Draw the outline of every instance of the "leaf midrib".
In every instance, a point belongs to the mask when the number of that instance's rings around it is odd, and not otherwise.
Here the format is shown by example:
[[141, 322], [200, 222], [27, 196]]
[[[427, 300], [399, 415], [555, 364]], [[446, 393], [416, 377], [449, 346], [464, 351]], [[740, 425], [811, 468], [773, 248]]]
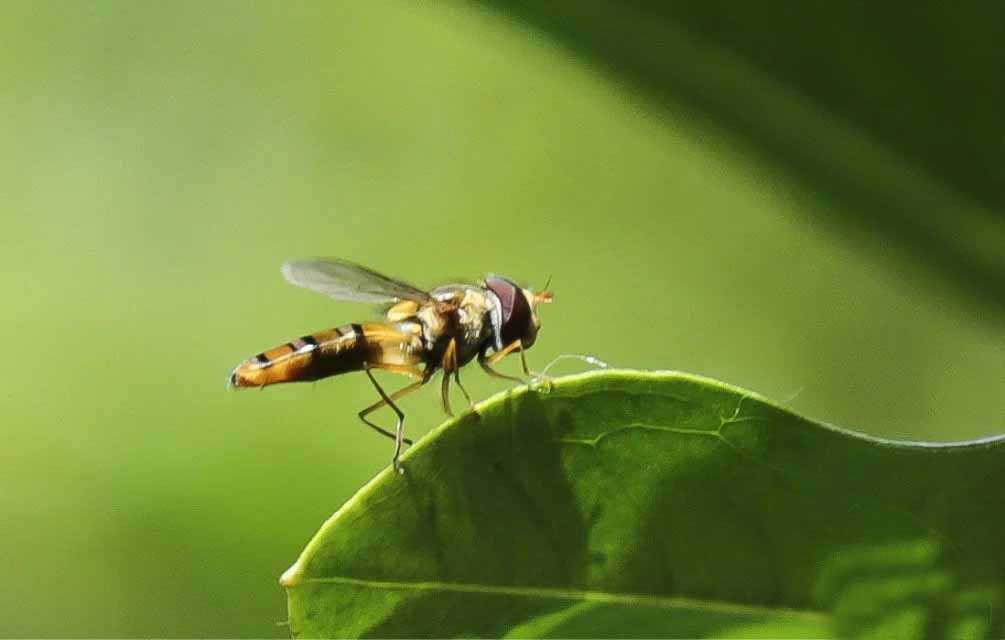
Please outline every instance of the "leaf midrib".
[[778, 607], [778, 608], [716, 600], [707, 600], [683, 597], [667, 597], [636, 593], [627, 593], [525, 586], [508, 586], [438, 581], [405, 581], [379, 580], [341, 576], [305, 578], [301, 583], [340, 584], [378, 589], [412, 591], [440, 591], [471, 594], [496, 595], [631, 605], [669, 609], [674, 608], [688, 608], [725, 614], [780, 615], [806, 620], [825, 621], [830, 617], [819, 611]]

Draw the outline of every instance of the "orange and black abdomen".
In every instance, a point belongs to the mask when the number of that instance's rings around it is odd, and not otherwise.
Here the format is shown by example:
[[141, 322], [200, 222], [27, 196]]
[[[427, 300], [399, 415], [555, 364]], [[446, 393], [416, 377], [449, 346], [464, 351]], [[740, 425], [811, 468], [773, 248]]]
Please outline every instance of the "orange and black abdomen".
[[410, 326], [402, 324], [367, 323], [346, 325], [310, 334], [255, 355], [235, 368], [230, 377], [230, 385], [237, 387], [262, 387], [276, 383], [313, 381], [348, 372], [361, 370], [367, 365], [380, 367], [382, 365], [413, 366], [422, 362], [421, 338]]

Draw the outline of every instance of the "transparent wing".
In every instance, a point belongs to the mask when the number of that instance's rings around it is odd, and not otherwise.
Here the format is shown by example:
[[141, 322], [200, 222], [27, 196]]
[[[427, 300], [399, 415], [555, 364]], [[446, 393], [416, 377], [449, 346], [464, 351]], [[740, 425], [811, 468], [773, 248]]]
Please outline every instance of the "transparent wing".
[[405, 283], [380, 274], [367, 268], [347, 261], [336, 259], [311, 259], [292, 261], [283, 264], [281, 270], [283, 275], [290, 283], [342, 300], [375, 303], [385, 303], [407, 300], [422, 302], [430, 300], [429, 294]]

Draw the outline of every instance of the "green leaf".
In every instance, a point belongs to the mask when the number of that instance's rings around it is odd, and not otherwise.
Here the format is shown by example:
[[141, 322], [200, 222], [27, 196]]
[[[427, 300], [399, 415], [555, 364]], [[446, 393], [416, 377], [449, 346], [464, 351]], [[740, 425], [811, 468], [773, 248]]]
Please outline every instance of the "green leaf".
[[692, 375], [663, 372], [603, 371], [561, 378], [548, 385], [520, 388], [494, 397], [421, 439], [405, 456], [406, 475], [382, 472], [327, 522], [280, 581], [288, 588], [290, 627], [297, 637], [549, 636], [554, 637], [651, 636], [812, 637], [834, 634], [859, 637], [1000, 636], [1005, 553], [1001, 489], [1005, 484], [1005, 437], [955, 444], [894, 442], [870, 437], [805, 420], [748, 392]]

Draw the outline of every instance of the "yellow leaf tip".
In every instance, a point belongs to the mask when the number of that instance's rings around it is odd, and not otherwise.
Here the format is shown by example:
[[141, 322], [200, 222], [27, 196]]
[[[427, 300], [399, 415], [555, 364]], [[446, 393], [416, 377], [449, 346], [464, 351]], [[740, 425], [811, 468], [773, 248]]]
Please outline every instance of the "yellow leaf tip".
[[299, 584], [301, 577], [301, 569], [299, 561], [297, 561], [280, 576], [279, 583], [283, 588], [291, 588], [296, 586]]

